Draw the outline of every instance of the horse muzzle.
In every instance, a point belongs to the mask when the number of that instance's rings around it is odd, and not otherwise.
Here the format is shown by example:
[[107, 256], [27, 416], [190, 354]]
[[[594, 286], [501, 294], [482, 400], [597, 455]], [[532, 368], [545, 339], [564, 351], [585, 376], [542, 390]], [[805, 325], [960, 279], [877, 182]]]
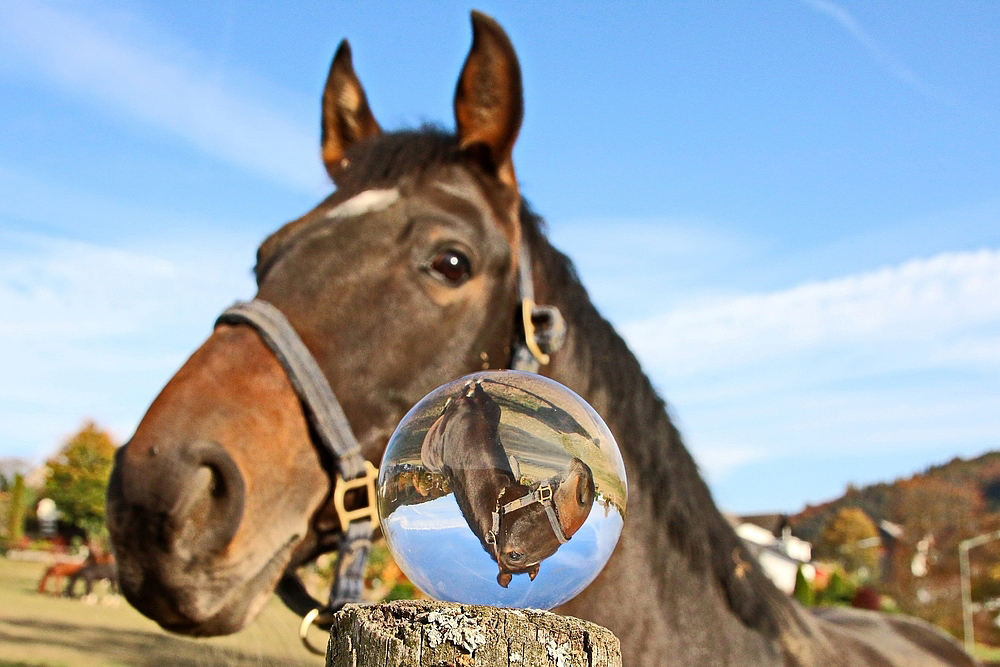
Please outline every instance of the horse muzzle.
[[269, 582], [280, 575], [284, 562], [268, 567], [274, 558], [249, 576], [233, 566], [219, 566], [226, 562], [226, 552], [244, 514], [245, 482], [230, 454], [220, 445], [211, 441], [195, 441], [185, 445], [166, 448], [128, 444], [118, 451], [108, 490], [108, 524], [119, 567], [122, 592], [135, 607], [170, 630], [191, 634], [220, 634], [235, 631], [253, 604], [253, 595], [238, 592], [249, 588], [246, 584], [263, 575]]

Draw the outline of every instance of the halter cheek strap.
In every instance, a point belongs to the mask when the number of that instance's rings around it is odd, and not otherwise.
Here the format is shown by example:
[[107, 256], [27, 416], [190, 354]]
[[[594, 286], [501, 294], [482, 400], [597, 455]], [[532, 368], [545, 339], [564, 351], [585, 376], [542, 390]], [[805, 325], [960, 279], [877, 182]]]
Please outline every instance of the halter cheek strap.
[[538, 503], [542, 505], [554, 534], [561, 545], [568, 542], [570, 538], [565, 535], [557, 515], [553, 498], [553, 488], [547, 481], [533, 491], [500, 507], [492, 513], [492, 524], [490, 532], [486, 536], [485, 541], [494, 547], [495, 553], [497, 549], [496, 543], [501, 527], [501, 521], [506, 514], [533, 504]]
[[550, 355], [560, 349], [566, 337], [566, 325], [558, 307], [535, 304], [531, 253], [526, 242], [522, 240], [519, 258], [519, 311], [522, 336], [515, 339], [510, 368], [516, 370], [537, 373], [541, 366], [550, 363]]

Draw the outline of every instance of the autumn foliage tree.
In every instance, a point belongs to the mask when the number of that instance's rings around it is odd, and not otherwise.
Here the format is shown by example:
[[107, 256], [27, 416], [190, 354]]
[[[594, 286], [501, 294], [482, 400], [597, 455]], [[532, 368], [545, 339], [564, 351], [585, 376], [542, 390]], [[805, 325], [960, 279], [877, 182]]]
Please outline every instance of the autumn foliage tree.
[[[891, 598], [900, 611], [920, 617], [960, 637], [963, 631], [958, 554], [958, 545], [964, 539], [1000, 530], [1000, 451], [992, 451], [969, 460], [957, 458], [905, 479], [848, 490], [843, 496], [826, 503], [808, 508], [791, 519], [795, 535], [814, 543], [816, 557], [824, 556], [822, 533], [842, 507], [858, 507], [876, 521], [886, 520], [900, 527], [899, 533], [886, 541], [881, 579], [867, 582], [884, 596]], [[972, 601], [985, 607], [974, 615], [976, 640], [1000, 647], [1000, 629], [996, 612], [1000, 591], [1000, 540], [980, 546], [970, 553]]]
[[70, 438], [56, 456], [47, 462], [47, 476], [43, 493], [55, 502], [64, 520], [81, 528], [91, 535], [103, 533], [105, 523], [105, 494], [113, 463], [115, 445], [107, 432], [99, 429], [93, 421], [87, 421], [78, 433]]
[[865, 567], [871, 574], [877, 566], [879, 549], [877, 541], [878, 531], [874, 523], [863, 510], [855, 507], [845, 507], [838, 510], [822, 531], [817, 547], [817, 556], [840, 562], [848, 572], [855, 572]]

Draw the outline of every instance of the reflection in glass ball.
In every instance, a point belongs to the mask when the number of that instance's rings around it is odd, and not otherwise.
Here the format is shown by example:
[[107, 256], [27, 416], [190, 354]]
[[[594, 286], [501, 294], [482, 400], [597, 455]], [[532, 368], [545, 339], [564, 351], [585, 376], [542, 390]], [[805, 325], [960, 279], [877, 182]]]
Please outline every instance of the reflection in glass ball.
[[548, 609], [565, 602], [583, 590], [606, 564], [620, 536], [626, 509], [627, 489], [624, 466], [615, 440], [600, 416], [580, 397], [557, 382], [538, 375], [513, 371], [478, 372], [437, 388], [414, 406], [398, 425], [387, 446], [378, 478], [378, 508], [383, 532], [396, 562], [413, 583], [434, 598], [462, 603]]

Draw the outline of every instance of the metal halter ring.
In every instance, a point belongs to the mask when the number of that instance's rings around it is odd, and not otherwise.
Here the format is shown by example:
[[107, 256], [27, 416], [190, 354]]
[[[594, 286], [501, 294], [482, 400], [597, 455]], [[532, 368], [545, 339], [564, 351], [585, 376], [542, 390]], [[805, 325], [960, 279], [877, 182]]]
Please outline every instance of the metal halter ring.
[[314, 654], [325, 656], [327, 650], [321, 650], [315, 647], [310, 641], [308, 637], [309, 630], [314, 620], [318, 617], [321, 612], [320, 608], [315, 608], [307, 613], [302, 619], [299, 628], [299, 636], [302, 643], [307, 650]]
[[522, 323], [524, 330], [525, 344], [537, 362], [541, 365], [547, 365], [550, 360], [549, 355], [542, 351], [538, 343], [536, 335], [535, 328], [532, 318], [536, 305], [531, 298], [522, 298], [521, 305]]

